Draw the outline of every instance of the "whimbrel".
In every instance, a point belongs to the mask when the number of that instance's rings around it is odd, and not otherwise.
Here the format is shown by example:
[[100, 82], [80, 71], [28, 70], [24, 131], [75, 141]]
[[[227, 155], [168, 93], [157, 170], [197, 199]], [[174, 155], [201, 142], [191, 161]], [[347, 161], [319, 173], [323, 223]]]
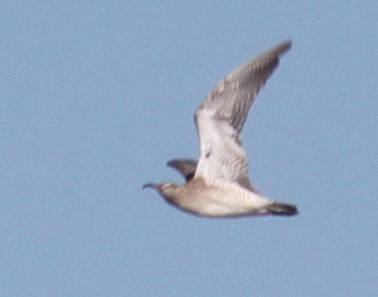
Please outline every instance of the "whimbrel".
[[194, 117], [199, 138], [200, 150], [200, 157], [198, 162], [190, 159], [177, 159], [169, 161], [168, 165], [179, 171], [186, 178], [186, 184], [178, 185], [168, 182], [160, 184], [146, 183], [143, 188], [149, 187], [157, 190], [167, 202], [187, 212], [200, 216], [225, 218], [261, 215], [282, 215], [289, 216], [297, 214], [297, 206], [268, 199], [255, 189], [248, 177], [248, 162], [247, 155], [242, 146], [241, 133], [250, 108], [261, 89], [279, 63], [279, 58], [291, 48], [291, 41], [286, 41], [260, 55], [256, 58], [236, 69], [217, 84], [197, 110]]

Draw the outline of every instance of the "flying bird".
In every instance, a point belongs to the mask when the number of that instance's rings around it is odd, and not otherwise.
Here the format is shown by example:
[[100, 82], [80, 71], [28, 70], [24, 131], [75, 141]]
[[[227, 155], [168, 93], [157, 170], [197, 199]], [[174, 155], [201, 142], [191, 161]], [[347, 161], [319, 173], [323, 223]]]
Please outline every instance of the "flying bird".
[[290, 49], [292, 41], [285, 41], [238, 68], [229, 74], [215, 86], [195, 112], [194, 119], [199, 137], [200, 155], [198, 162], [190, 159], [176, 159], [169, 161], [167, 165], [173, 167], [185, 177], [186, 183], [182, 185], [178, 185], [168, 182], [159, 184], [147, 183], [142, 187], [156, 189], [168, 203], [182, 210], [198, 216], [220, 218], [230, 218], [246, 216], [276, 215], [289, 216], [298, 214], [296, 206], [291, 204], [274, 201], [263, 196], [252, 184], [248, 176], [248, 162], [247, 155], [242, 146], [241, 133], [251, 106], [254, 102], [260, 90], [278, 65], [280, 57]]

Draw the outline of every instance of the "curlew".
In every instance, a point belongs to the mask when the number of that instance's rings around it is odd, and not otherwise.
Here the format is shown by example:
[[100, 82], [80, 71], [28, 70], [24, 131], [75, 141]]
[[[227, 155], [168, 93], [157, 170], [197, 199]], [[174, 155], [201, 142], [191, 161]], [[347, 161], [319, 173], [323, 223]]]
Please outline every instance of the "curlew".
[[178, 185], [168, 182], [160, 184], [146, 183], [143, 188], [149, 187], [157, 190], [167, 202], [185, 211], [198, 216], [221, 218], [229, 218], [246, 216], [275, 215], [291, 216], [297, 214], [297, 209], [295, 205], [274, 201], [263, 196], [251, 183], [248, 176], [248, 162], [247, 155], [242, 146], [241, 133], [251, 107], [260, 90], [279, 63], [280, 56], [287, 52], [291, 46], [291, 41], [286, 41], [267, 51], [251, 61], [241, 66], [228, 75], [216, 85], [196, 111], [194, 118], [199, 137], [200, 151], [200, 156], [198, 161], [187, 159], [177, 159], [169, 161], [168, 165], [180, 172], [186, 178], [186, 184]]

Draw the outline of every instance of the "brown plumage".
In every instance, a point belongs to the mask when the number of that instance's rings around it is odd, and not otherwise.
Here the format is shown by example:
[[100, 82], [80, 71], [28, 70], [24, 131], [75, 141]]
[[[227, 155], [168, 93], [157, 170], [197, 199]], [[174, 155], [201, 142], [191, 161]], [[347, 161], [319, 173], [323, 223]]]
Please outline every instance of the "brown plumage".
[[196, 111], [195, 120], [200, 142], [200, 157], [198, 162], [190, 159], [177, 159], [169, 161], [168, 165], [174, 168], [182, 174], [186, 180], [185, 185], [177, 185], [170, 183], [155, 184], [149, 183], [142, 188], [150, 187], [156, 189], [165, 199], [169, 203], [183, 210], [199, 216], [212, 217], [234, 217], [260, 215], [282, 215], [289, 216], [297, 214], [297, 209], [294, 205], [273, 201], [261, 195], [252, 185], [248, 176], [248, 161], [246, 153], [242, 146], [241, 133], [250, 108], [259, 92], [278, 64], [280, 56], [289, 50], [291, 46], [291, 41], [287, 41], [261, 54], [255, 59], [238, 68], [219, 82]]

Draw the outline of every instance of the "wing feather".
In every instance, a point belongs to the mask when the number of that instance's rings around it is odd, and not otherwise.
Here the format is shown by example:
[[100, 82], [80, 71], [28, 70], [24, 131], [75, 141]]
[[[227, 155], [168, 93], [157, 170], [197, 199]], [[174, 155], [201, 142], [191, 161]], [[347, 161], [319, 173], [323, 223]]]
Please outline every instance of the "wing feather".
[[195, 120], [200, 142], [200, 159], [195, 174], [196, 177], [201, 176], [207, 181], [224, 180], [231, 182], [235, 182], [248, 189], [255, 191], [248, 177], [248, 162], [247, 155], [242, 146], [241, 137], [241, 133], [251, 107], [260, 90], [278, 65], [280, 56], [289, 50], [291, 46], [291, 41], [286, 41], [262, 54], [251, 61], [239, 67], [219, 82], [197, 110], [195, 114]]

